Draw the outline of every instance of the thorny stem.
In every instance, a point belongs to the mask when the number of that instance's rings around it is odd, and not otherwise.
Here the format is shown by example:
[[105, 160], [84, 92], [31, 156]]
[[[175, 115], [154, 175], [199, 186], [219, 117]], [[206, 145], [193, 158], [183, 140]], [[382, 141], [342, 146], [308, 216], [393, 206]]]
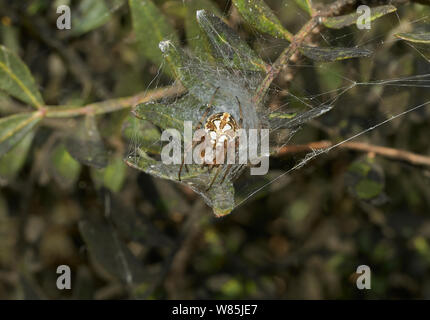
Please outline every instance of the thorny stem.
[[152, 90], [153, 91], [142, 92], [136, 95], [129, 97], [108, 100], [91, 104], [84, 106], [48, 106], [45, 108], [46, 118], [65, 118], [76, 117], [84, 115], [91, 115], [104, 114], [132, 107], [140, 103], [144, 103], [150, 101], [177, 95], [183, 92], [184, 88], [179, 85], [173, 85], [173, 86]]
[[[413, 165], [424, 166], [430, 167], [430, 157], [403, 150], [380, 146], [377, 146], [362, 142], [347, 142], [337, 146], [340, 148], [345, 149], [359, 151], [376, 154], [394, 160], [404, 161]], [[289, 154], [304, 152], [310, 152], [314, 150], [318, 150], [327, 149], [336, 144], [329, 141], [321, 141], [313, 142], [303, 145], [299, 145], [285, 146], [279, 149], [276, 155], [278, 157], [282, 157]]]

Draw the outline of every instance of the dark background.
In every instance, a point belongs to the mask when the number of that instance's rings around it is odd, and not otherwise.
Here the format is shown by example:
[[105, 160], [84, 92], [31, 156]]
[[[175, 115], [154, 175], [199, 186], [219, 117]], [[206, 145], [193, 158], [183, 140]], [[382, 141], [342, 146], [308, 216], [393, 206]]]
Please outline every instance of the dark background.
[[[377, 154], [338, 149], [322, 155], [267, 187], [228, 216], [218, 220], [196, 194], [181, 185], [151, 177], [126, 166], [121, 162], [101, 179], [94, 170], [84, 166], [76, 168], [69, 158], [58, 160], [54, 154], [75, 119], [45, 121], [39, 128], [21, 170], [12, 176], [8, 175], [11, 163], [1, 162], [0, 219], [0, 299], [66, 298], [100, 299], [149, 298], [154, 299], [223, 298], [242, 299], [329, 299], [430, 298], [430, 172], [428, 168], [388, 159]], [[110, 98], [133, 95], [148, 88], [172, 83], [168, 76], [161, 74], [153, 84], [159, 67], [138, 54], [127, 2], [115, 10], [104, 25], [79, 35], [71, 35], [56, 29], [56, 1], [0, 1], [1, 42], [17, 52], [32, 72], [48, 105], [85, 104]], [[291, 75], [286, 71], [279, 76], [267, 105], [288, 102], [287, 88], [297, 95], [325, 93], [327, 99], [335, 97], [327, 92], [349, 83], [336, 75], [365, 82], [406, 77], [430, 73], [430, 60], [425, 47], [412, 47], [393, 39], [391, 34], [400, 24], [418, 20], [429, 25], [430, 8], [417, 4], [407, 3], [399, 8], [398, 15], [390, 15], [374, 22], [374, 27], [363, 36], [354, 27], [333, 31], [321, 30], [323, 38], [316, 35], [314, 43], [349, 46], [363, 43], [377, 52], [367, 60], [351, 60], [321, 66], [305, 59], [298, 59]], [[337, 101], [333, 112], [303, 127], [290, 144], [324, 140], [341, 141], [397, 113], [429, 100], [428, 81], [421, 80], [408, 87], [383, 87], [386, 91], [376, 92], [382, 87], [371, 84], [349, 91]], [[374, 130], [357, 140], [407, 151], [429, 155], [430, 108], [423, 108]], [[244, 23], [228, 1], [213, 1], [229, 18], [230, 23], [267, 62], [275, 60], [287, 43], [259, 34]], [[128, 151], [127, 143], [121, 136], [121, 124], [129, 115], [129, 109], [100, 117], [99, 127], [113, 157], [122, 158]], [[295, 33], [306, 20], [306, 13], [289, 1], [266, 1], [288, 29]], [[184, 27], [185, 18], [179, 9], [183, 1], [156, 1], [178, 31], [185, 48], [187, 43]], [[275, 177], [304, 157], [305, 153], [295, 153], [272, 159], [270, 176]], [[60, 291], [55, 287], [57, 265], [68, 264], [72, 271], [72, 290]], [[357, 290], [355, 269], [362, 264], [368, 265], [372, 272], [372, 290]], [[4, 115], [23, 108], [17, 101], [0, 96], [0, 112]], [[71, 1], [72, 12], [78, 12], [77, 19], [85, 19], [78, 10], [79, 1]], [[366, 181], [360, 190], [357, 186], [362, 179]]]

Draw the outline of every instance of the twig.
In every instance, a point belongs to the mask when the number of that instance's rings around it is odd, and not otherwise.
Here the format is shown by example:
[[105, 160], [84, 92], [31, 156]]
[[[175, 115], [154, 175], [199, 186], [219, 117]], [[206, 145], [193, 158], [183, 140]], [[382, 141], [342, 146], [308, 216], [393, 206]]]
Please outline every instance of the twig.
[[[346, 142], [337, 146], [339, 148], [372, 153], [380, 155], [390, 159], [408, 162], [413, 165], [430, 167], [430, 156], [426, 156], [414, 153], [404, 150], [380, 146], [377, 146], [361, 142]], [[314, 142], [303, 145], [299, 145], [285, 146], [279, 149], [276, 155], [278, 157], [282, 157], [288, 154], [291, 154], [303, 152], [310, 152], [314, 150], [318, 150], [327, 149], [335, 145], [333, 142], [323, 140], [323, 141]]]
[[178, 95], [185, 91], [181, 85], [173, 85], [175, 86], [166, 87], [149, 91], [142, 92], [130, 97], [121, 98], [108, 100], [91, 104], [84, 106], [47, 106], [45, 110], [47, 118], [55, 118], [76, 117], [91, 114], [95, 115], [108, 113], [132, 107], [140, 103], [144, 103], [149, 101]]
[[[281, 71], [299, 51], [300, 46], [307, 41], [308, 36], [313, 34], [313, 32], [317, 27], [322, 26], [321, 22], [323, 17], [329, 17], [338, 15], [342, 13], [344, 9], [353, 6], [358, 0], [337, 0], [326, 9], [319, 10], [315, 10], [312, 18], [301, 28], [299, 32], [292, 37], [290, 45], [283, 51], [267, 73], [265, 78], [257, 89], [253, 98], [253, 102], [257, 105], [261, 104], [271, 84]], [[407, 1], [403, 0], [394, 2], [398, 3], [403, 3]]]
[[321, 19], [323, 17], [330, 17], [339, 14], [343, 8], [350, 6], [356, 3], [356, 0], [338, 0], [332, 4], [325, 10], [316, 11], [313, 17], [301, 28], [299, 32], [292, 37], [290, 45], [284, 50], [272, 66], [265, 78], [257, 90], [253, 98], [253, 102], [258, 105], [262, 102], [268, 89], [273, 81], [278, 75], [284, 66], [286, 66], [291, 59], [298, 51], [301, 46], [316, 27], [320, 25]]

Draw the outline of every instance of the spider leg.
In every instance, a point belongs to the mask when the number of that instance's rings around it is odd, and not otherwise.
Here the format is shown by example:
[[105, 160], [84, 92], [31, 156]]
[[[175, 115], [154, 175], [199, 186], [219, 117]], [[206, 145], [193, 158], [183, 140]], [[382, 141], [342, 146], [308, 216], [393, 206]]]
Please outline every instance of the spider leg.
[[[201, 119], [194, 130], [199, 130], [203, 124], [204, 119], [206, 118], [211, 108], [212, 108], [215, 97], [220, 88], [221, 87], [217, 87], [214, 93], [211, 98], [209, 103]], [[182, 160], [178, 175], [178, 180], [181, 181], [181, 175], [185, 160], [185, 157], [182, 157]], [[193, 143], [191, 149], [193, 149], [195, 145], [193, 141]], [[187, 166], [186, 168], [187, 172], [188, 172]]]
[[221, 171], [221, 168], [223, 167], [220, 166], [217, 171], [209, 186], [206, 190], [207, 191], [209, 191], [214, 183], [216, 179]]
[[236, 99], [238, 103], [240, 116], [239, 123], [239, 127], [242, 128], [243, 124], [243, 113], [240, 101], [236, 95]]
[[232, 168], [232, 164], [228, 164], [227, 168], [222, 179], [220, 183], [221, 184], [223, 183], [227, 175], [231, 169]]
[[[180, 168], [178, 174], [178, 180], [181, 181], [181, 176], [182, 170], [185, 164], [186, 171], [189, 172], [187, 165], [185, 163], [185, 156], [183, 156], [182, 159]], [[193, 142], [191, 147], [191, 151], [192, 150], [197, 142]]]
[[184, 165], [185, 157], [182, 157], [181, 165], [178, 173], [178, 180], [181, 181], [181, 176], [182, 170]]
[[216, 95], [220, 88], [221, 87], [217, 87], [214, 93], [211, 98], [209, 103], [201, 119], [195, 129], [196, 130], [200, 129], [203, 125], [203, 121], [204, 121], [213, 105], [214, 100]]

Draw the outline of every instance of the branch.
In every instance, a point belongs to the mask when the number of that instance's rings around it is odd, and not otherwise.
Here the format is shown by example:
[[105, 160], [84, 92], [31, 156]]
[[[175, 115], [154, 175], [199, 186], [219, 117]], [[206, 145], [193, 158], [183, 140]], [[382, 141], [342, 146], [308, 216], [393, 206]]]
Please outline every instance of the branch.
[[[430, 157], [414, 153], [404, 150], [386, 147], [372, 145], [367, 143], [359, 142], [346, 142], [335, 147], [342, 149], [346, 149], [371, 153], [380, 155], [390, 159], [407, 162], [413, 165], [430, 167]], [[314, 142], [303, 145], [299, 145], [285, 146], [279, 149], [275, 157], [282, 157], [288, 154], [292, 154], [304, 152], [310, 152], [314, 150], [329, 149], [337, 144], [324, 140], [322, 141]]]
[[[295, 54], [300, 54], [299, 49], [302, 44], [307, 41], [308, 36], [313, 34], [313, 32], [317, 27], [322, 26], [321, 22], [321, 18], [335, 16], [341, 14], [346, 9], [356, 4], [358, 0], [337, 0], [328, 7], [327, 9], [315, 10], [314, 14], [310, 20], [301, 28], [299, 32], [292, 37], [290, 45], [284, 50], [272, 66], [257, 90], [253, 98], [253, 102], [257, 105], [261, 104], [271, 84], [285, 66], [287, 66], [290, 61]], [[399, 5], [411, 1], [409, 0], [392, 0], [392, 3]], [[430, 0], [420, 0], [419, 2], [425, 2]]]
[[132, 107], [138, 104], [148, 102], [152, 100], [157, 100], [163, 98], [175, 96], [184, 92], [184, 88], [179, 85], [173, 85], [173, 86], [142, 92], [130, 97], [113, 99], [95, 103], [84, 106], [51, 106], [45, 107], [46, 118], [57, 118], [74, 117], [91, 114], [95, 115], [108, 113]]

